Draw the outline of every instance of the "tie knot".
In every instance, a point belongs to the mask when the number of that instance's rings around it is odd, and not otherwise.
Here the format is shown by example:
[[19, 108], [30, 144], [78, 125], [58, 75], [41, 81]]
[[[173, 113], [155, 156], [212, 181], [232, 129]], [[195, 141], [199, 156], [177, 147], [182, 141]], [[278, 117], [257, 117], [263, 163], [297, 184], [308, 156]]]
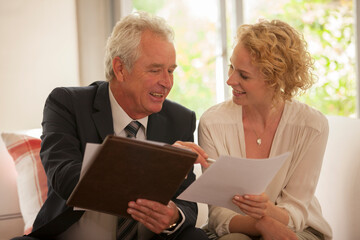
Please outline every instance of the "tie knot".
[[135, 138], [138, 131], [141, 125], [141, 123], [137, 121], [133, 121], [131, 122], [126, 126], [124, 130], [126, 131], [128, 139], [129, 138]]

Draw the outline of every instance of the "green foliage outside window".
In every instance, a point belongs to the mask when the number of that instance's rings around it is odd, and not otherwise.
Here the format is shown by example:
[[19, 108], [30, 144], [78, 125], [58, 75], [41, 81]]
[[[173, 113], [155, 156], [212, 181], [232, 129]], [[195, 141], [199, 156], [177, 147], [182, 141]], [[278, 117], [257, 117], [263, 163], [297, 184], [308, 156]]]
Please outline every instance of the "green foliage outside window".
[[[279, 10], [271, 7], [272, 1], [265, 0], [256, 11], [250, 11], [251, 17], [247, 22], [253, 23], [261, 16], [270, 19], [282, 19], [303, 33], [308, 44], [308, 48], [315, 61], [315, 73], [317, 77], [317, 83], [304, 95], [299, 97], [300, 100], [316, 108], [325, 114], [330, 115], [355, 116], [356, 94], [355, 81], [355, 50], [353, 4], [353, 0], [282, 0], [283, 4]], [[198, 117], [209, 107], [216, 103], [215, 70], [216, 27], [214, 23], [208, 22], [190, 17], [188, 11], [182, 1], [175, 1], [155, 0], [134, 0], [133, 4], [135, 9], [157, 14], [161, 11], [167, 12], [170, 16], [168, 22], [174, 27], [176, 35], [175, 40], [178, 68], [175, 72], [175, 82], [169, 98], [182, 104], [195, 111]], [[228, 38], [231, 47], [233, 37]], [[251, 1], [244, 1], [244, 3], [251, 3]]]
[[136, 10], [140, 10], [163, 16], [173, 28], [175, 32], [175, 46], [177, 54], [177, 68], [174, 73], [174, 85], [170, 93], [168, 98], [185, 106], [196, 112], [198, 119], [204, 111], [216, 103], [215, 73], [216, 69], [215, 62], [215, 50], [216, 45], [215, 24], [210, 23], [201, 18], [195, 19], [191, 16], [187, 7], [184, 1], [165, 1], [151, 0], [147, 1], [139, 0], [133, 0], [133, 5]]
[[299, 99], [316, 108], [325, 114], [330, 115], [355, 116], [356, 107], [355, 66], [355, 53], [354, 22], [352, 0], [333, 1], [325, 0], [310, 1], [306, 0], [301, 1], [297, 0], [292, 0], [284, 5], [283, 13], [273, 17], [286, 21], [303, 33], [308, 44], [308, 48], [315, 61], [315, 73], [317, 76], [317, 83], [304, 95], [299, 98]]

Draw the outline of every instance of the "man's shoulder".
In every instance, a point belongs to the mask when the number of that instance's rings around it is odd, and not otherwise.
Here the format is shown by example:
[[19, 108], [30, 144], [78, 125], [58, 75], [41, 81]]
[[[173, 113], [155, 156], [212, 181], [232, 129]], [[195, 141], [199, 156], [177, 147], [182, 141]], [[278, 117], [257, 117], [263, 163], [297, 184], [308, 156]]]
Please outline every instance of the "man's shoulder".
[[195, 114], [194, 111], [193, 111], [182, 105], [176, 102], [166, 99], [163, 104], [162, 111], [161, 109], [160, 113], [172, 113], [178, 115], [184, 114], [189, 115]]
[[163, 106], [160, 112], [154, 113], [149, 116], [148, 126], [147, 133], [147, 137], [151, 140], [173, 144], [176, 140], [189, 141], [194, 141], [193, 133], [195, 129], [196, 125], [196, 117], [195, 112], [177, 103], [170, 100], [166, 100], [163, 104]]
[[105, 93], [108, 88], [108, 83], [104, 81], [98, 81], [93, 83], [88, 86], [75, 86], [57, 87], [53, 89], [49, 96], [51, 98], [59, 99], [60, 100], [66, 98], [75, 100], [79, 100], [88, 98], [92, 98], [98, 93], [100, 89], [104, 90]]
[[75, 94], [82, 93], [87, 93], [96, 91], [100, 88], [108, 86], [108, 83], [104, 81], [97, 81], [87, 86], [75, 86], [57, 87], [53, 89], [52, 93], [63, 93], [65, 92], [71, 94], [77, 93]]

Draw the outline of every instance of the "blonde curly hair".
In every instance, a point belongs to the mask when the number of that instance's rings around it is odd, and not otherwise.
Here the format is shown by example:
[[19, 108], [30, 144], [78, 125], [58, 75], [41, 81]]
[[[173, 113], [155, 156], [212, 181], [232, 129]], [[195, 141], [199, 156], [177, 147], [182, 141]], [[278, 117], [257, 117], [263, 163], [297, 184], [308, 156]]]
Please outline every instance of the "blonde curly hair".
[[303, 93], [313, 85], [315, 81], [315, 76], [313, 73], [313, 60], [307, 49], [307, 44], [303, 36], [288, 24], [279, 20], [266, 21], [268, 20], [261, 20], [257, 23], [252, 25], [246, 24], [239, 27], [237, 31], [236, 44], [240, 43], [249, 51], [252, 58], [252, 62], [262, 73], [270, 88], [274, 89], [274, 94], [273, 101], [286, 100], [290, 100], [297, 95]]

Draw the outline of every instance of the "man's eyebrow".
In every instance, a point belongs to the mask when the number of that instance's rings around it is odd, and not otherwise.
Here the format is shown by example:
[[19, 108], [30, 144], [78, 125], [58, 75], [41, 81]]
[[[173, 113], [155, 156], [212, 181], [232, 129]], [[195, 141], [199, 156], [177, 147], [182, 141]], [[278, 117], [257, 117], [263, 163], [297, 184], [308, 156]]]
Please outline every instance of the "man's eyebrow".
[[[146, 68], [162, 68], [166, 65], [163, 64], [160, 64], [154, 63], [155, 64], [151, 64]], [[178, 66], [175, 64], [173, 65], [171, 65], [170, 68], [174, 68], [174, 69]]]

